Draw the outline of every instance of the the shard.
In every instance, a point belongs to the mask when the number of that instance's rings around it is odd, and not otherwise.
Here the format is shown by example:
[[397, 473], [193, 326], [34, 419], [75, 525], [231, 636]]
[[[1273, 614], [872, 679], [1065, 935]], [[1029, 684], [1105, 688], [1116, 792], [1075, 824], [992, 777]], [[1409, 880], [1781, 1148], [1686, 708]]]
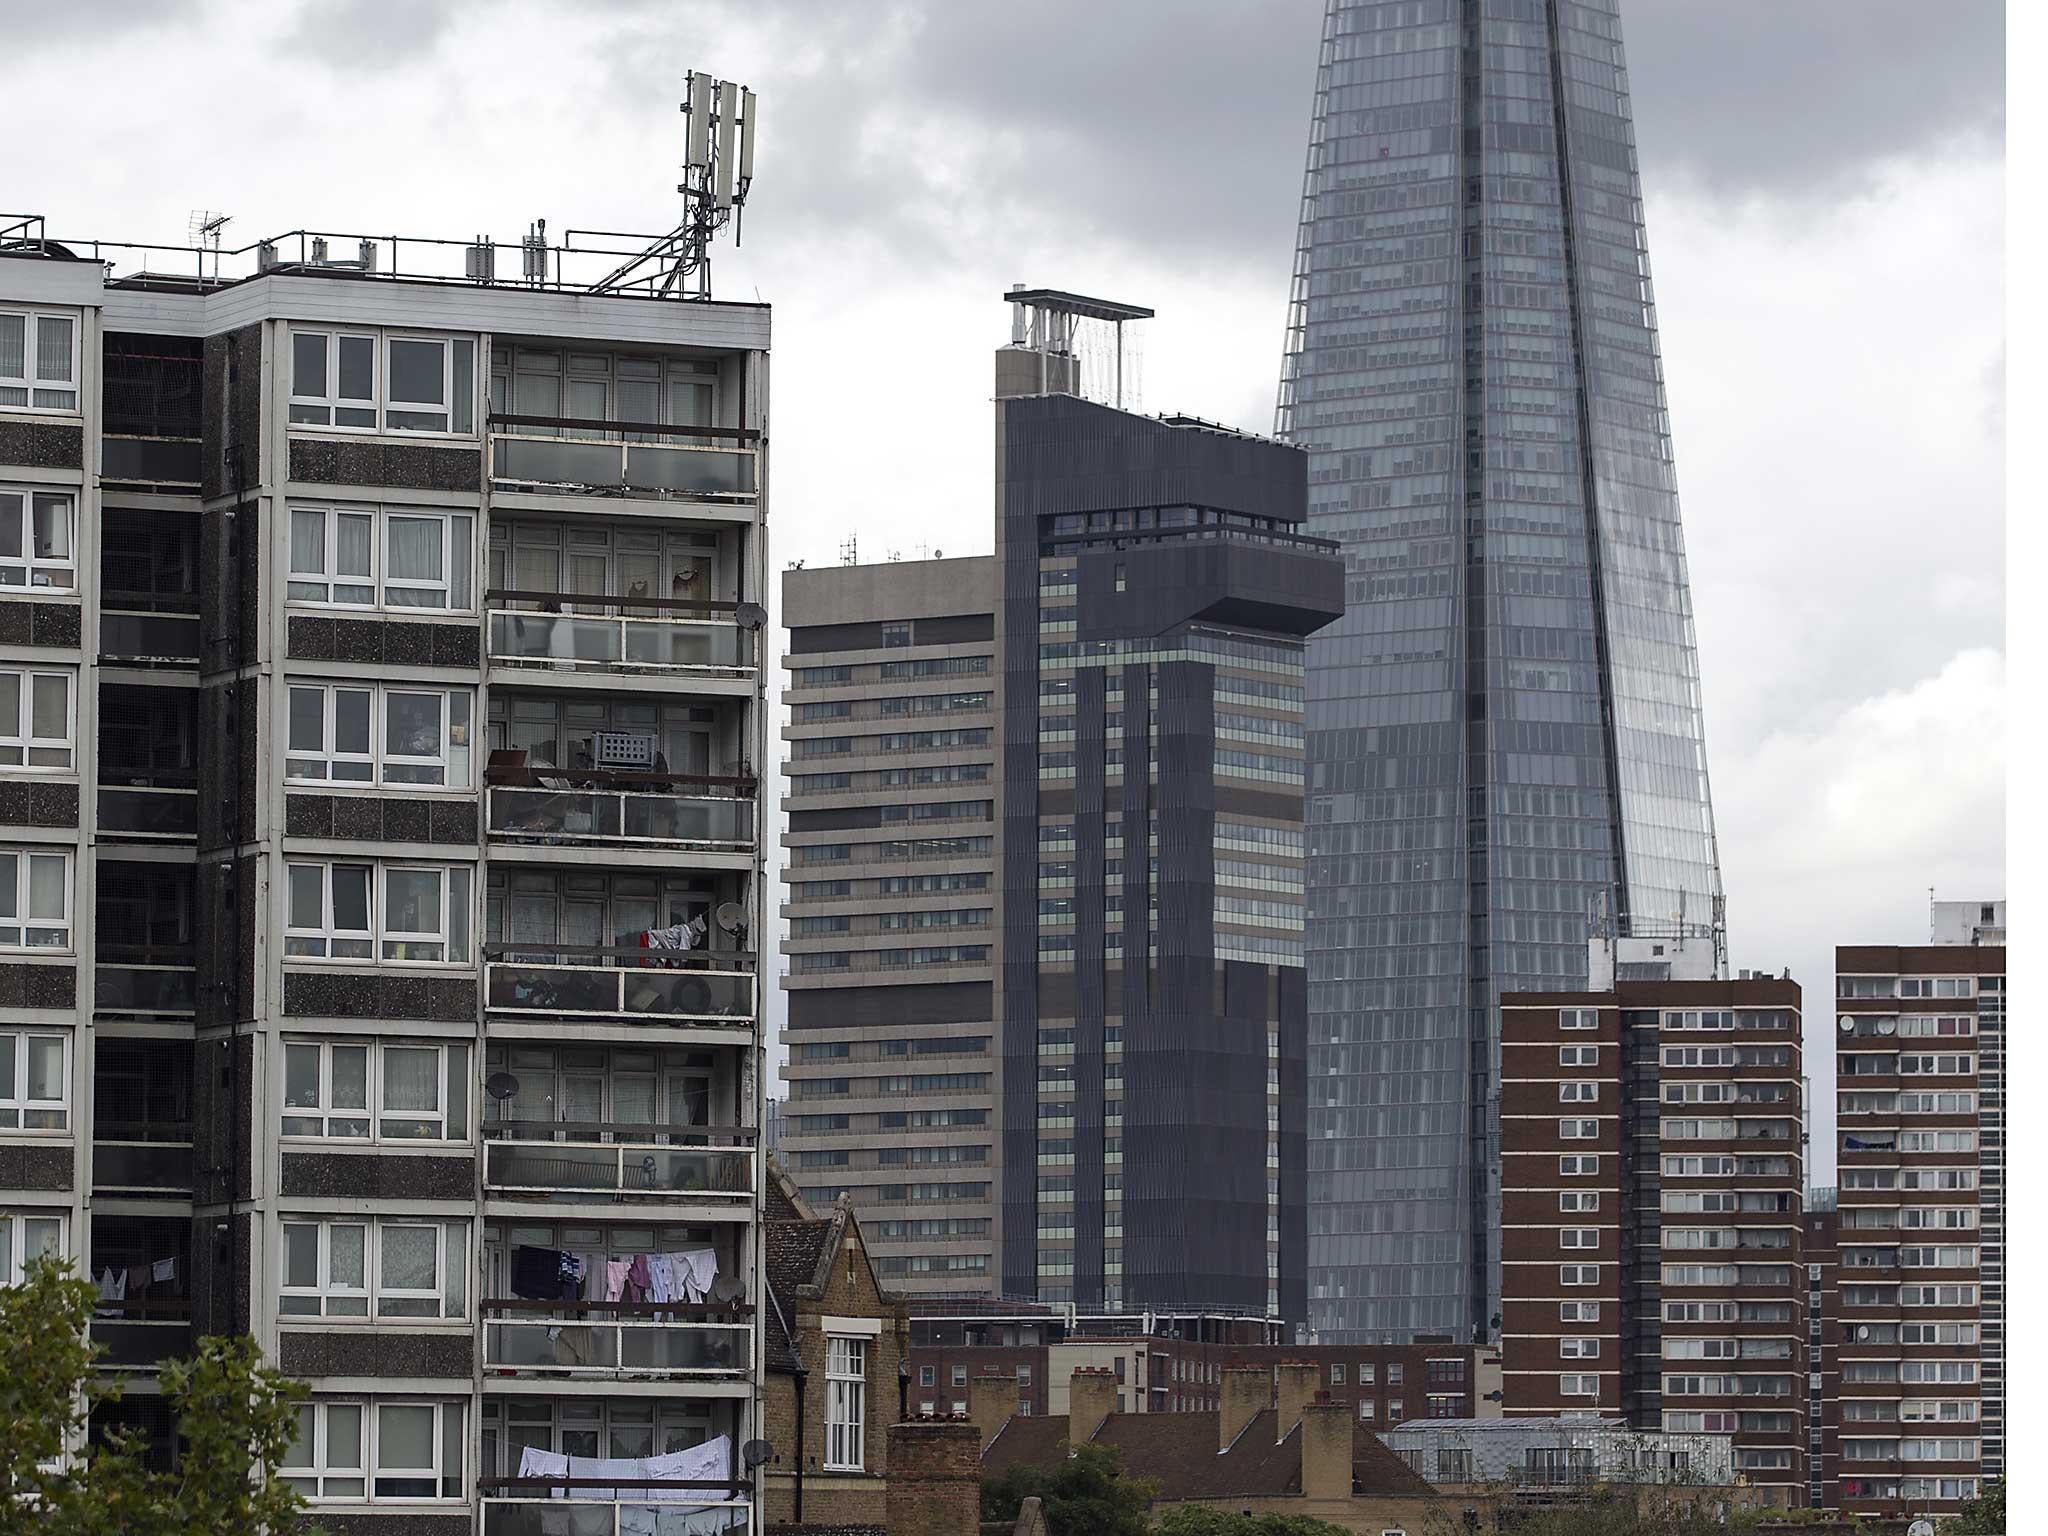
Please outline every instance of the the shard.
[[1335, 1342], [1489, 1332], [1499, 1298], [1497, 995], [1504, 990], [1564, 991], [1585, 984], [1589, 925], [1600, 920], [1639, 937], [1719, 926], [1721, 895], [1702, 730], [1699, 677], [1617, 0], [1329, 0], [1322, 41], [1279, 407], [1279, 432], [1312, 449], [1310, 532], [1341, 540], [1347, 558], [1347, 615], [1309, 643], [1309, 1324]]

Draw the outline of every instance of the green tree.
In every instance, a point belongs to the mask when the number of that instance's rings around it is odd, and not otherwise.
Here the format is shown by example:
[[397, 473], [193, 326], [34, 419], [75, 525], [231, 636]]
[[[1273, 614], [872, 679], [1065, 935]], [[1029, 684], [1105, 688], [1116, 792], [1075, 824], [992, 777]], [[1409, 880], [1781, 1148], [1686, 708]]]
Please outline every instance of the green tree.
[[306, 1388], [263, 1365], [256, 1342], [246, 1337], [202, 1339], [190, 1361], [164, 1361], [159, 1370], [160, 1389], [174, 1413], [182, 1451], [175, 1471], [148, 1469], [137, 1437], [119, 1431], [69, 1457], [65, 1448], [80, 1448], [91, 1409], [119, 1397], [119, 1387], [92, 1369], [98, 1351], [86, 1338], [97, 1291], [60, 1261], [32, 1262], [21, 1286], [0, 1289], [0, 1476], [26, 1499], [0, 1499], [0, 1536], [210, 1536], [219, 1532], [300, 1533], [301, 1497], [277, 1475], [294, 1438]]
[[1023, 1464], [982, 1482], [980, 1515], [984, 1521], [1014, 1521], [1024, 1498], [1035, 1496], [1041, 1500], [1051, 1536], [1146, 1536], [1148, 1506], [1158, 1490], [1155, 1483], [1123, 1476], [1120, 1453], [1113, 1447], [1084, 1444], [1049, 1468]]
[[1205, 1505], [1180, 1504], [1167, 1508], [1158, 1524], [1158, 1530], [1168, 1536], [1353, 1536], [1346, 1528], [1306, 1516], [1274, 1513], [1247, 1514]]
[[1943, 1536], [2003, 1536], [2007, 1529], [2005, 1514], [2005, 1480], [1999, 1479], [1989, 1483], [1978, 1498], [1966, 1502], [1955, 1517], [1939, 1526]]
[[[1466, 1536], [1469, 1532], [1500, 1533], [1504, 1536], [1733, 1536], [1754, 1531], [1760, 1517], [1783, 1518], [1789, 1512], [1776, 1510], [1730, 1510], [1724, 1514], [1717, 1499], [1674, 1495], [1656, 1489], [1604, 1488], [1590, 1491], [1585, 1498], [1552, 1507], [1516, 1507], [1511, 1499], [1501, 1510], [1496, 1523], [1490, 1515], [1456, 1500], [1446, 1500], [1446, 1508], [1434, 1512], [1425, 1526], [1426, 1536]], [[1475, 1509], [1471, 1520], [1466, 1517], [1467, 1507]]]

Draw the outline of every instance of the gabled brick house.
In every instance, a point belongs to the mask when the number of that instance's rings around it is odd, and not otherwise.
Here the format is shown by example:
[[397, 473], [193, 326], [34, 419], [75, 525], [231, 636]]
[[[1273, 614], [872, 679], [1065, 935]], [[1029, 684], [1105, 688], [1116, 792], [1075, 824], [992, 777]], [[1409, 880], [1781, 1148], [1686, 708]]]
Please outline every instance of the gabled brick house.
[[813, 1216], [781, 1168], [770, 1160], [762, 1225], [768, 1300], [763, 1321], [763, 1427], [774, 1453], [763, 1469], [762, 1520], [767, 1525], [883, 1526], [890, 1426], [902, 1416], [903, 1363], [909, 1340], [905, 1302], [880, 1287], [855, 1214], [843, 1203], [824, 1216]]

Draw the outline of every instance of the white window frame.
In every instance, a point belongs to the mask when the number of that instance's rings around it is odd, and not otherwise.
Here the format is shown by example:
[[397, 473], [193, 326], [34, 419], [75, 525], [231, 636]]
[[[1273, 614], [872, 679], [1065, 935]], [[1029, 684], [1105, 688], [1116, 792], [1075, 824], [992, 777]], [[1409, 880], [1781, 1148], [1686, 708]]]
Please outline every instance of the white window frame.
[[[457, 1502], [466, 1497], [465, 1465], [447, 1465], [451, 1448], [459, 1461], [466, 1462], [464, 1402], [431, 1398], [315, 1398], [300, 1407], [301, 1422], [314, 1428], [314, 1443], [303, 1466], [288, 1459], [299, 1450], [296, 1439], [279, 1476], [305, 1493], [310, 1503], [357, 1502]], [[432, 1409], [431, 1465], [418, 1467], [386, 1468], [381, 1465], [381, 1435], [383, 1416], [388, 1409]], [[359, 1413], [360, 1467], [329, 1467], [327, 1420], [335, 1408]], [[379, 1479], [433, 1480], [434, 1493], [379, 1491]], [[329, 1491], [327, 1481], [358, 1484], [358, 1488]]]
[[[477, 611], [475, 570], [478, 518], [470, 509], [298, 501], [289, 504], [286, 522], [286, 600], [288, 605], [392, 612], [407, 615], [471, 614]], [[439, 577], [391, 577], [390, 544], [393, 519], [438, 522], [441, 571]], [[368, 571], [339, 572], [339, 527], [347, 517], [368, 522]], [[294, 568], [292, 529], [297, 518], [322, 517], [320, 568]], [[439, 603], [395, 600], [394, 593], [438, 593]], [[455, 602], [458, 570], [470, 596], [460, 607]], [[454, 529], [460, 521], [467, 524], [466, 551], [458, 548]], [[336, 597], [335, 590], [340, 586], [367, 590], [367, 596]], [[322, 587], [323, 593], [292, 589]]]
[[[280, 1054], [280, 1137], [290, 1140], [329, 1140], [402, 1145], [425, 1143], [468, 1144], [468, 1104], [450, 1104], [451, 1051], [461, 1049], [465, 1058], [456, 1076], [467, 1080], [467, 1042], [414, 1037], [397, 1038], [319, 1039], [287, 1036]], [[432, 1109], [395, 1107], [386, 1103], [386, 1054], [395, 1050], [434, 1052], [436, 1104]], [[334, 1105], [334, 1063], [336, 1051], [364, 1050], [364, 1106]], [[318, 1103], [298, 1106], [287, 1102], [288, 1072], [294, 1053], [319, 1050]], [[362, 1122], [362, 1132], [332, 1129], [336, 1122]], [[321, 1129], [294, 1128], [292, 1121], [319, 1121]], [[429, 1126], [426, 1130], [397, 1129], [416, 1122]], [[451, 1121], [462, 1125], [462, 1135], [450, 1135]]]
[[[474, 690], [384, 683], [365, 683], [292, 679], [287, 686], [287, 742], [285, 775], [287, 782], [326, 785], [399, 787], [408, 790], [469, 790], [472, 786]], [[438, 700], [440, 715], [438, 756], [418, 756], [395, 752], [390, 747], [390, 709], [393, 696], [424, 695]], [[343, 695], [363, 695], [367, 711], [367, 751], [343, 751], [336, 745], [338, 705]], [[318, 695], [321, 739], [311, 747], [293, 739], [294, 709], [301, 698]], [[398, 768], [435, 773], [439, 778], [392, 777]]]
[[1560, 1266], [1559, 1277], [1561, 1285], [1571, 1286], [1586, 1285], [1595, 1285], [1599, 1283], [1598, 1264], [1569, 1264]]
[[[78, 312], [8, 306], [0, 307], [0, 320], [21, 317], [23, 338], [23, 364], [21, 373], [0, 375], [0, 411], [46, 414], [78, 414], [81, 408], [80, 376], [82, 320]], [[41, 374], [40, 366], [42, 350], [40, 333], [46, 321], [66, 326], [69, 332], [67, 371], [63, 376]], [[69, 400], [38, 400], [37, 395], [69, 395]], [[17, 400], [4, 398], [17, 390], [23, 398]]]
[[[375, 433], [378, 428], [383, 349], [375, 329], [290, 326], [285, 349], [290, 391], [287, 414], [292, 429], [310, 427], [349, 433]], [[368, 342], [371, 358], [368, 396], [344, 396], [339, 393], [341, 343], [344, 338]], [[300, 392], [298, 373], [298, 337], [316, 335], [324, 339], [324, 377], [319, 394]], [[345, 409], [369, 416], [369, 421], [341, 422], [336, 416]], [[324, 419], [301, 420], [301, 412], [324, 411]]]
[[1564, 1228], [1559, 1231], [1560, 1247], [1566, 1249], [1599, 1249], [1599, 1228]]
[[1563, 1118], [1558, 1121], [1560, 1139], [1597, 1139], [1599, 1135], [1598, 1121], [1594, 1119]]
[[[69, 1030], [15, 1026], [0, 1030], [0, 1058], [9, 1074], [0, 1084], [0, 1134], [69, 1134], [73, 1038]], [[58, 1096], [54, 1098], [31, 1098], [28, 1093], [28, 1064], [30, 1041], [53, 1041], [59, 1044]]]
[[1559, 1338], [1559, 1351], [1561, 1359], [1599, 1359], [1601, 1339], [1596, 1336], [1569, 1336]]
[[1598, 1065], [1599, 1045], [1567, 1045], [1558, 1047], [1558, 1064], [1563, 1067], [1592, 1067]]
[[1586, 1212], [1597, 1212], [1600, 1205], [1600, 1196], [1598, 1191], [1564, 1191], [1558, 1195], [1558, 1208], [1561, 1213]]
[[[379, 353], [380, 417], [385, 433], [470, 438], [476, 436], [477, 368], [476, 337], [467, 334], [383, 331]], [[437, 345], [441, 354], [440, 367], [441, 401], [435, 402], [400, 400], [393, 394], [391, 352], [394, 344]], [[454, 361], [458, 348], [466, 342], [470, 350], [469, 399], [458, 401]], [[398, 415], [436, 415], [443, 419], [440, 426], [400, 425], [393, 420]], [[467, 427], [455, 425], [466, 417]]]
[[868, 1358], [868, 1340], [861, 1337], [833, 1334], [827, 1336], [826, 1387], [827, 1428], [824, 1467], [832, 1471], [860, 1471], [864, 1469], [866, 1366]]
[[[18, 519], [14, 527], [18, 555], [0, 554], [0, 590], [69, 593], [77, 591], [78, 495], [73, 491], [53, 486], [12, 484], [0, 485], [0, 528], [11, 514]], [[41, 556], [36, 553], [36, 513], [40, 504], [61, 507], [67, 553], [62, 556]]]
[[1598, 1102], [1599, 1093], [1599, 1083], [1593, 1080], [1566, 1080], [1558, 1083], [1558, 1102], [1575, 1103]]
[[1581, 1008], [1563, 1008], [1558, 1011], [1558, 1027], [1562, 1030], [1593, 1030], [1598, 1028], [1599, 1017], [1598, 1010]]
[[[69, 670], [27, 667], [0, 667], [0, 672], [17, 679], [17, 707], [13, 721], [0, 719], [0, 758], [12, 752], [16, 761], [0, 760], [0, 773], [69, 773], [75, 770], [76, 698], [76, 673]], [[37, 683], [55, 681], [63, 688], [63, 735], [56, 737], [35, 735], [35, 696]], [[61, 761], [35, 761], [38, 752], [49, 758], [61, 753]]]
[[[282, 893], [287, 961], [352, 965], [402, 964], [455, 968], [473, 967], [475, 942], [474, 867], [469, 864], [289, 858]], [[425, 872], [439, 875], [439, 930], [400, 930], [391, 926], [388, 913], [392, 874]], [[335, 870], [368, 870], [369, 930], [341, 930], [334, 925]], [[319, 925], [293, 922], [292, 901], [293, 871], [320, 869], [321, 910]], [[405, 951], [439, 949], [439, 955], [405, 953]], [[462, 914], [460, 943], [453, 917]], [[334, 953], [337, 943], [348, 946], [347, 953]]]
[[1559, 1303], [1559, 1322], [1564, 1323], [1596, 1323], [1600, 1320], [1601, 1302], [1596, 1301], [1565, 1301]]
[[27, 1251], [28, 1223], [35, 1223], [40, 1228], [47, 1223], [54, 1223], [55, 1241], [52, 1247], [38, 1249], [38, 1253], [51, 1252], [60, 1257], [70, 1257], [68, 1212], [60, 1208], [14, 1208], [0, 1211], [0, 1243], [4, 1243], [4, 1252], [0, 1252], [0, 1285], [16, 1286], [24, 1280], [24, 1256]]
[[[0, 952], [38, 954], [71, 952], [73, 947], [72, 918], [75, 894], [75, 870], [72, 853], [52, 847], [18, 845], [0, 848], [0, 869], [8, 858], [14, 861], [13, 881], [0, 880], [0, 904], [11, 903], [11, 907], [0, 915]], [[39, 861], [60, 860], [63, 872], [63, 891], [61, 916], [30, 916], [31, 872]], [[37, 932], [49, 936], [39, 943], [31, 936]]]
[[[375, 1321], [417, 1323], [462, 1320], [467, 1314], [468, 1290], [464, 1283], [468, 1246], [468, 1222], [412, 1217], [370, 1218], [288, 1213], [279, 1217], [278, 1264], [279, 1321], [283, 1323], [355, 1324]], [[424, 1288], [386, 1285], [384, 1278], [387, 1236], [394, 1229], [424, 1229], [433, 1233], [434, 1271], [431, 1284]], [[360, 1285], [336, 1282], [332, 1270], [334, 1234], [341, 1228], [361, 1233], [362, 1276]], [[288, 1284], [286, 1268], [293, 1229], [301, 1233], [311, 1229], [316, 1247], [316, 1277], [312, 1286]], [[427, 1303], [432, 1309], [425, 1312], [393, 1303]], [[286, 1310], [286, 1302], [311, 1303], [298, 1310]]]
[[1596, 1177], [1599, 1173], [1599, 1154], [1574, 1154], [1562, 1154], [1559, 1159], [1559, 1177]]

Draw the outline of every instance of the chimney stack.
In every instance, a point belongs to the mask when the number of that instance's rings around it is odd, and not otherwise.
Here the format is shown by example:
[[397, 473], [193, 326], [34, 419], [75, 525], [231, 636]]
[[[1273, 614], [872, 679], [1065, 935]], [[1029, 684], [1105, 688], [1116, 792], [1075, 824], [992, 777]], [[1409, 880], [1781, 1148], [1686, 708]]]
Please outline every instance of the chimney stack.
[[1014, 1378], [991, 1372], [971, 1376], [968, 1387], [968, 1417], [980, 1435], [980, 1444], [984, 1449], [1014, 1414], [1018, 1397]]
[[1317, 1363], [1308, 1361], [1285, 1361], [1276, 1366], [1277, 1394], [1276, 1441], [1283, 1440], [1302, 1418], [1304, 1408], [1314, 1399], [1320, 1385], [1321, 1368]]
[[1113, 1373], [1108, 1367], [1074, 1367], [1070, 1377], [1069, 1440], [1074, 1446], [1087, 1442], [1109, 1415], [1116, 1410], [1116, 1385]]
[[926, 1420], [889, 1426], [884, 1517], [890, 1536], [978, 1536], [980, 1512], [980, 1440], [974, 1424], [961, 1421]]
[[1354, 1427], [1349, 1406], [1332, 1400], [1327, 1392], [1316, 1392], [1301, 1412], [1301, 1488], [1306, 1499], [1349, 1501], [1353, 1491]]
[[1269, 1368], [1262, 1366], [1226, 1366], [1221, 1372], [1219, 1419], [1219, 1451], [1228, 1449], [1258, 1414], [1270, 1405], [1272, 1383]]

